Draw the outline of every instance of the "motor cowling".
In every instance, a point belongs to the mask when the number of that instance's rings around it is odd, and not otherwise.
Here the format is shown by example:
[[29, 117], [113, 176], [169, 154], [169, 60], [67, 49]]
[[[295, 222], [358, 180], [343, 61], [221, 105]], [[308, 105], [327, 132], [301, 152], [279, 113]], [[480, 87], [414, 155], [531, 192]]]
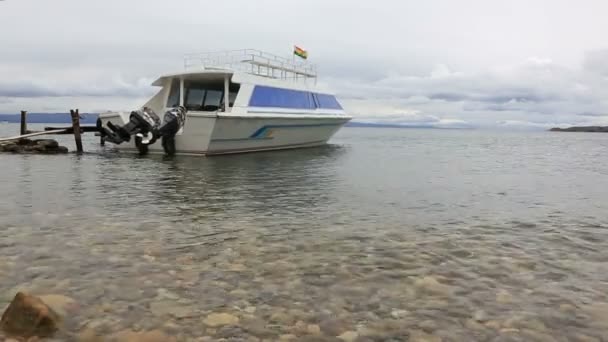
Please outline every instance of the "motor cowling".
[[117, 144], [130, 141], [131, 136], [135, 136], [135, 144], [141, 154], [146, 154], [148, 151], [148, 146], [156, 142], [160, 137], [162, 140], [162, 145], [166, 154], [171, 155], [175, 154], [175, 135], [184, 127], [186, 116], [186, 109], [182, 106], [178, 106], [167, 111], [164, 116], [162, 123], [154, 111], [149, 108], [145, 107], [143, 109], [131, 112], [128, 123], [122, 126], [117, 126], [108, 121], [107, 125], [110, 129], [103, 127], [100, 128], [101, 133], [107, 141]]
[[132, 111], [130, 114], [128, 123], [122, 126], [117, 126], [110, 122], [107, 125], [109, 129], [102, 127], [102, 133], [107, 141], [117, 144], [130, 141], [132, 135], [137, 135], [140, 137], [149, 136], [151, 140], [154, 134], [150, 135], [158, 126], [160, 124], [160, 120], [157, 114], [151, 108], [144, 107], [144, 108], [136, 111]]
[[186, 110], [183, 106], [179, 106], [172, 109], [166, 112], [163, 118], [163, 124], [159, 127], [157, 135], [161, 137], [162, 141], [162, 145], [164, 150], [167, 155], [174, 155], [176, 151], [175, 144], [175, 136], [184, 125], [186, 116]]

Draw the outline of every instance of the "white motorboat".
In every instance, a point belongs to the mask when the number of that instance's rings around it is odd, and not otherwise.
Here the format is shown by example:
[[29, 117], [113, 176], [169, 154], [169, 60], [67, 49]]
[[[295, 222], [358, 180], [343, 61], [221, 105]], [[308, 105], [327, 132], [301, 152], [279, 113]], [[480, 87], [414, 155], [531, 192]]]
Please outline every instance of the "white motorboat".
[[[351, 118], [344, 110], [334, 95], [317, 87], [317, 73], [314, 65], [277, 56], [256, 50], [233, 51], [190, 55], [185, 55], [183, 72], [162, 76], [152, 84], [161, 88], [138, 112], [111, 112], [100, 114], [98, 124], [106, 141], [114, 143], [118, 149], [154, 153], [208, 155], [287, 149], [324, 145]], [[162, 123], [157, 113], [166, 113]]]

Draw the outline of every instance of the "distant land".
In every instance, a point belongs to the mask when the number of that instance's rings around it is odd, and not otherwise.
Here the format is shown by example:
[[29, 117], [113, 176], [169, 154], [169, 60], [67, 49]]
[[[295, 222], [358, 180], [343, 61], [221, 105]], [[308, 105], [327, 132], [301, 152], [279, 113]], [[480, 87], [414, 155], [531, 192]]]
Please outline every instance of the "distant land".
[[359, 127], [382, 128], [399, 128], [422, 129], [471, 129], [471, 127], [439, 127], [428, 124], [422, 124], [414, 125], [410, 124], [380, 123], [361, 122], [355, 121], [351, 121], [346, 124], [345, 127]]
[[[69, 113], [27, 113], [27, 123], [57, 124], [71, 124], [71, 118]], [[426, 124], [410, 125], [412, 124], [384, 123], [376, 123], [352, 121], [344, 125], [347, 127], [359, 127], [382, 128], [401, 128], [424, 129], [464, 129], [462, 128], [442, 127], [438, 127]], [[20, 123], [20, 114], [0, 114], [0, 123], [4, 122], [13, 123]], [[83, 113], [81, 116], [81, 124], [95, 124], [98, 116], [98, 113]]]
[[[36, 123], [53, 124], [60, 123], [71, 124], [71, 118], [69, 113], [27, 113], [27, 123]], [[0, 123], [4, 122], [15, 123], [20, 123], [21, 119], [20, 114], [0, 114]], [[81, 119], [81, 124], [95, 124], [98, 116], [98, 114], [94, 113], [80, 113]]]
[[608, 126], [572, 126], [574, 127], [562, 128], [551, 128], [550, 131], [559, 132], [587, 132], [604, 133], [608, 133]]
[[[71, 118], [69, 113], [27, 113], [27, 122], [30, 123], [57, 124], [71, 124]], [[351, 121], [345, 126], [350, 127], [365, 127], [388, 128], [436, 128], [428, 125], [409, 125], [385, 123], [372, 123]], [[0, 114], [0, 122], [16, 123], [20, 123], [20, 114]], [[86, 124], [95, 124], [98, 116], [98, 113], [83, 113], [81, 116], [81, 123]]]

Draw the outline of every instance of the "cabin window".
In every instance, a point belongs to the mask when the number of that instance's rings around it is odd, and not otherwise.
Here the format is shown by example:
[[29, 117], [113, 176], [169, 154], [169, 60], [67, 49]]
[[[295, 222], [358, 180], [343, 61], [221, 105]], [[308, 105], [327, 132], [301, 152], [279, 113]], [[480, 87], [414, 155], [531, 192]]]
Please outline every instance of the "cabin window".
[[167, 108], [171, 108], [179, 106], [180, 98], [180, 80], [178, 79], [173, 79], [171, 85], [171, 87], [169, 95], [167, 102]]
[[234, 83], [230, 83], [229, 90], [229, 107], [233, 107], [237, 96], [240, 89], [240, 84]]
[[[185, 98], [184, 103], [187, 110], [196, 111], [216, 111], [221, 110], [224, 106], [224, 82], [219, 80], [215, 81], [185, 81], [184, 85], [185, 93]], [[232, 107], [239, 91], [241, 85], [237, 84], [231, 83], [229, 87], [229, 106]]]
[[208, 89], [210, 90], [206, 90], [206, 94], [203, 107], [203, 111], [217, 111], [220, 107], [223, 95], [223, 91], [219, 90]]
[[205, 95], [205, 90], [197, 87], [189, 86], [186, 90], [186, 95], [184, 103], [187, 110], [199, 111], [203, 110], [203, 103]]
[[304, 91], [271, 87], [265, 86], [255, 86], [249, 105], [253, 107], [266, 107], [313, 110], [318, 108], [327, 109], [342, 109], [335, 96], [326, 94], [314, 93], [308, 91]]
[[342, 108], [341, 106], [335, 97], [336, 96], [324, 94], [316, 94], [316, 97], [318, 102], [318, 106], [319, 108], [332, 109], [336, 109], [341, 110]]
[[264, 86], [255, 86], [250, 102], [250, 106], [255, 107], [272, 107], [279, 108], [302, 109], [314, 109], [314, 103], [309, 92]]

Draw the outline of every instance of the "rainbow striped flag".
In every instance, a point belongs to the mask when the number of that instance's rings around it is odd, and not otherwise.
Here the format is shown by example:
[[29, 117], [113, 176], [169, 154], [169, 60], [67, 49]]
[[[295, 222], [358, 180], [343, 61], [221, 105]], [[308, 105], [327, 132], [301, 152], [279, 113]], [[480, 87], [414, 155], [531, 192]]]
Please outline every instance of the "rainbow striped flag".
[[308, 58], [308, 52], [305, 50], [297, 46], [294, 46], [294, 55], [295, 55], [301, 58], [306, 59]]

